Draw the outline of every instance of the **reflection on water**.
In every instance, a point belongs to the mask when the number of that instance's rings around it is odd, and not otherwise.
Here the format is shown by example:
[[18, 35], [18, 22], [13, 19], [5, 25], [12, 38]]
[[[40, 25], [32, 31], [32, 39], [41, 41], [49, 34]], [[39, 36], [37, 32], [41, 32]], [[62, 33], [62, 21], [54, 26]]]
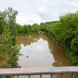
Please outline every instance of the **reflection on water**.
[[51, 55], [50, 50], [48, 44], [49, 43], [41, 38], [36, 42], [29, 44], [31, 45], [23, 46], [25, 45], [21, 44], [21, 51], [19, 52], [24, 53], [22, 54], [24, 55], [19, 57], [19, 61], [18, 62], [20, 66], [25, 67], [51, 67], [53, 62], [54, 62], [53, 56]]
[[[38, 34], [36, 35], [32, 35], [32, 37], [30, 38], [27, 36], [18, 36], [17, 39], [17, 44], [21, 45], [21, 48], [20, 53], [24, 54], [23, 55], [19, 57], [19, 59], [18, 64], [22, 67], [39, 67], [37, 68], [44, 67], [52, 67], [67, 66], [72, 66], [71, 62], [68, 60], [63, 51], [61, 47], [57, 41], [53, 38], [49, 37], [48, 35]], [[57, 78], [61, 76], [55, 75], [53, 75], [56, 76], [53, 78]], [[33, 78], [38, 78], [36, 77], [30, 77]], [[46, 77], [48, 76], [44, 77], [42, 78], [48, 78]], [[65, 77], [68, 78], [72, 78], [70, 77]], [[22, 76], [21, 78], [23, 78]]]

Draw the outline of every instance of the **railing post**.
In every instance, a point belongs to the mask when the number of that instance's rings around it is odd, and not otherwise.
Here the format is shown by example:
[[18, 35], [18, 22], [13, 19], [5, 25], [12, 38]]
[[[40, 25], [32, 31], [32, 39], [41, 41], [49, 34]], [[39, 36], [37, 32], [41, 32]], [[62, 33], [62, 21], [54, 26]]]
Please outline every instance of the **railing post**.
[[61, 75], [61, 78], [64, 78], [63, 72]]
[[53, 74], [51, 74], [51, 78], [53, 78]]
[[18, 78], [19, 78], [18, 74], [17, 77]]
[[74, 78], [74, 73], [72, 73], [72, 78]]
[[42, 75], [40, 73], [40, 78], [42, 78]]
[[5, 75], [4, 78], [7, 78]]
[[29, 77], [30, 78], [30, 74]]

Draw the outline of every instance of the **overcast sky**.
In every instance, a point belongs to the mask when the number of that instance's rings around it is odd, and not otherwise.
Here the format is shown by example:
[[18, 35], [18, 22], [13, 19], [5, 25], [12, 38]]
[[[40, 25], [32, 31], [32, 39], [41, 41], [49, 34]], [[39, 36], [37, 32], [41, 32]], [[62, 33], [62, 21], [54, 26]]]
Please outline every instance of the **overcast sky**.
[[72, 12], [76, 12], [78, 9], [78, 0], [0, 0], [0, 11], [4, 11], [6, 7], [7, 10], [8, 7], [12, 7], [13, 9], [18, 11], [18, 13], [17, 17], [16, 22], [22, 25], [27, 24], [29, 24], [38, 23], [38, 24], [42, 22], [46, 22], [47, 20], [47, 22], [51, 21], [55, 21], [59, 20], [59, 16], [62, 15], [63, 15], [69, 12], [69, 13]]

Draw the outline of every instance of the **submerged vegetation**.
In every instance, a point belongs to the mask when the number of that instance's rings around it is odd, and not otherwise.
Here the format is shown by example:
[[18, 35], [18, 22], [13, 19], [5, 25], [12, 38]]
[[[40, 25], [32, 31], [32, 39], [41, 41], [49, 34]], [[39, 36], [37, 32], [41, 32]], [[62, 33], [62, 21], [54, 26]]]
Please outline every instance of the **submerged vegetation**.
[[55, 37], [56, 40], [58, 40], [62, 47], [67, 57], [69, 58], [73, 65], [78, 65], [78, 12], [74, 13], [70, 13], [63, 16], [61, 16], [59, 21], [55, 21], [51, 22], [41, 23], [40, 25], [36, 24], [30, 25], [24, 25], [22, 26], [16, 23], [16, 16], [18, 12], [13, 10], [13, 9], [9, 7], [9, 8], [4, 11], [5, 12], [0, 12], [0, 68], [10, 67], [14, 68], [12, 67], [18, 67], [18, 65], [17, 61], [20, 54], [19, 53], [19, 48], [21, 48], [17, 45], [16, 44], [16, 36], [19, 35], [29, 35], [38, 33], [38, 31], [43, 31], [45, 33], [50, 35], [51, 36]]

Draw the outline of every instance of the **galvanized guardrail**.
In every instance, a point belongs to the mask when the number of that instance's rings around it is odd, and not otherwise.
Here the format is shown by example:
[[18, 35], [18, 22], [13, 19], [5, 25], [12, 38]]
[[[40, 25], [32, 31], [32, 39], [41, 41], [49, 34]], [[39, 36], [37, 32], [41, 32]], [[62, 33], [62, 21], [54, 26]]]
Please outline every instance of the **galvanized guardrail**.
[[44, 68], [10, 68], [0, 69], [0, 76], [4, 76], [6, 78], [6, 76], [17, 76], [17, 78], [19, 78], [19, 76], [28, 75], [29, 78], [30, 78], [31, 75], [40, 75], [40, 78], [42, 78], [42, 75], [48, 75], [48, 74], [52, 76], [49, 78], [53, 78], [53, 74], [61, 74], [61, 78], [64, 78], [63, 76], [65, 75], [63, 74], [72, 74], [72, 78], [74, 78], [74, 74], [77, 73], [78, 75], [78, 66], [73, 66], [71, 67], [58, 67]]

